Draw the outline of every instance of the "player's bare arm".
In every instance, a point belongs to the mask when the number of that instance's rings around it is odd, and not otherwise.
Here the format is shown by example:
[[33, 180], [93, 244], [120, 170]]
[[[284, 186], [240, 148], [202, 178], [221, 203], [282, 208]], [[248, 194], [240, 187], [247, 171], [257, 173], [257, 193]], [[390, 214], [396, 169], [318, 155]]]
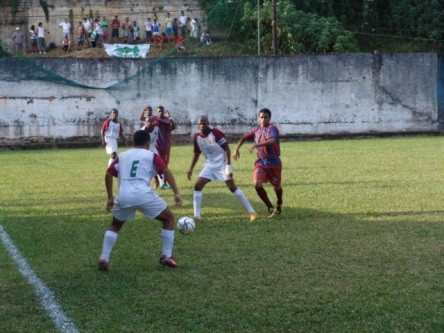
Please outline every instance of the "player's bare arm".
[[190, 180], [191, 180], [192, 174], [195, 166], [198, 160], [200, 154], [194, 154], [193, 157], [190, 168], [189, 169], [187, 173], [187, 179]]
[[169, 169], [165, 169], [163, 174], [164, 174], [165, 179], [171, 187], [174, 193], [174, 198], [176, 206], [181, 206], [182, 204], [182, 200], [173, 175]]
[[244, 137], [243, 139], [242, 137], [238, 142], [232, 154], [232, 156], [235, 161], [239, 158], [240, 158], [240, 154], [239, 150], [241, 146], [242, 146], [245, 141]]

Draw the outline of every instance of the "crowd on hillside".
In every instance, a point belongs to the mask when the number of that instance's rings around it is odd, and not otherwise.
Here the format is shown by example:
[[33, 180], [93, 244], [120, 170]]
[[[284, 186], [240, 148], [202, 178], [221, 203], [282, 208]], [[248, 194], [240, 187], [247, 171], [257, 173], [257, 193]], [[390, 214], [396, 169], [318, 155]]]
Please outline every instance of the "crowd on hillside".
[[[69, 53], [71, 49], [71, 45], [75, 44], [78, 50], [85, 48], [102, 47], [104, 43], [116, 43], [133, 44], [144, 43], [153, 44], [162, 50], [168, 45], [170, 47], [174, 46], [181, 50], [185, 50], [185, 44], [187, 40], [204, 45], [212, 44], [208, 29], [201, 26], [198, 18], [190, 18], [182, 10], [179, 17], [171, 17], [171, 13], [166, 13], [165, 18], [160, 22], [157, 17], [153, 18], [147, 17], [141, 26], [136, 20], [131, 20], [128, 16], [121, 20], [117, 14], [110, 21], [104, 16], [94, 18], [86, 15], [78, 23], [74, 28], [66, 17], [58, 26], [61, 28], [60, 46], [64, 52]], [[26, 36], [18, 26], [12, 34], [13, 45], [17, 54], [24, 54], [28, 52], [37, 54], [45, 54], [49, 47], [46, 42], [46, 37], [49, 32], [44, 27], [42, 22], [39, 22], [37, 28], [32, 24]]]

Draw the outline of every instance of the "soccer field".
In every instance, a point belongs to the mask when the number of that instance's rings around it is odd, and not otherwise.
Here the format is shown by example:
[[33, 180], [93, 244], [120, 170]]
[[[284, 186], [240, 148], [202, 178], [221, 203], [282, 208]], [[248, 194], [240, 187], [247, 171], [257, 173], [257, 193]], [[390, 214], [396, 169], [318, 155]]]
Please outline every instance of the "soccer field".
[[[186, 236], [176, 233], [174, 253], [180, 267], [174, 270], [161, 267], [158, 262], [161, 253], [160, 222], [146, 220], [139, 214], [133, 222], [124, 225], [114, 249], [109, 273], [99, 272], [96, 267], [104, 233], [112, 216], [105, 211], [106, 198], [104, 175], [108, 160], [104, 149], [61, 149], [0, 152], [0, 332], [377, 332], [444, 332], [444, 137], [410, 137], [402, 138], [293, 142], [282, 142], [284, 204], [282, 214], [270, 220], [266, 219], [266, 207], [261, 203], [252, 186], [252, 170], [255, 157], [242, 147], [240, 160], [235, 163], [234, 178], [259, 214], [259, 221], [248, 223], [248, 214], [223, 183], [209, 183], [204, 190], [202, 218], [193, 234]], [[170, 168], [174, 174], [184, 200], [183, 207], [174, 207], [172, 190], [157, 190], [171, 206], [176, 218], [193, 215], [192, 198], [194, 181], [202, 163], [202, 157], [195, 169], [193, 181], [187, 181], [186, 174], [192, 158], [192, 146], [173, 146]], [[266, 186], [270, 197], [276, 201], [271, 186]]]

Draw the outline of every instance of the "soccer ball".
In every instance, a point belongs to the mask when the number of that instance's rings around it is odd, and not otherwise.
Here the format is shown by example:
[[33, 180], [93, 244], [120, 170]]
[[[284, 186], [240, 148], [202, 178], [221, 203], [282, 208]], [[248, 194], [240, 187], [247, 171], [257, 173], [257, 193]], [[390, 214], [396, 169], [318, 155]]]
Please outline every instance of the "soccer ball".
[[191, 234], [195, 229], [195, 224], [194, 220], [190, 217], [186, 217], [186, 216], [178, 219], [177, 224], [177, 228], [179, 232], [185, 235]]

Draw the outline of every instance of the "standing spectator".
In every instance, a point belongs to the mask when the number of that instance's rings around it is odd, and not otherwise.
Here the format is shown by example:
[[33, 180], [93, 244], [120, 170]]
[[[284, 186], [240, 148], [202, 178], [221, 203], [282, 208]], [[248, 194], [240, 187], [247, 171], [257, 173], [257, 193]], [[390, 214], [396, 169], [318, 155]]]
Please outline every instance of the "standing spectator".
[[136, 21], [133, 21], [132, 30], [132, 34], [133, 42], [135, 42], [140, 39], [139, 30], [139, 26], [138, 26]]
[[131, 39], [131, 31], [132, 27], [130, 21], [129, 22], [129, 17], [126, 17], [123, 24], [122, 23], [122, 27], [124, 34], [125, 43], [129, 43]]
[[63, 36], [62, 35], [62, 40], [64, 40], [66, 38], [71, 39], [71, 25], [68, 20], [68, 18], [65, 18], [64, 21], [59, 24], [59, 26], [62, 30]]
[[37, 35], [34, 24], [33, 26], [32, 24], [29, 31], [30, 45], [30, 51], [33, 53], [37, 53]]
[[101, 131], [101, 136], [102, 146], [106, 146], [106, 152], [110, 157], [108, 165], [109, 166], [117, 156], [117, 150], [118, 146], [117, 143], [117, 139], [120, 137], [126, 145], [126, 140], [124, 134], [123, 128], [121, 124], [118, 119], [118, 110], [114, 108], [111, 110], [110, 117], [102, 124]]
[[[168, 113], [166, 114], [165, 110], [163, 106], [158, 106], [157, 111], [158, 118], [154, 121], [154, 125], [159, 127], [159, 133], [158, 138], [156, 143], [156, 147], [158, 151], [160, 156], [165, 163], [166, 166], [168, 166], [170, 158], [171, 145], [172, 141], [172, 132], [175, 128], [175, 125]], [[167, 179], [162, 179], [162, 184], [161, 189], [169, 189], [170, 187], [167, 183]]]
[[[108, 211], [114, 210], [111, 224], [105, 233], [98, 267], [99, 271], [108, 271], [110, 256], [117, 239], [118, 234], [126, 220], [133, 220], [138, 209], [147, 219], [156, 219], [162, 223], [161, 237], [162, 241], [162, 253], [159, 264], [173, 268], [179, 266], [172, 255], [175, 234], [173, 214], [163, 199], [154, 192], [149, 185], [153, 170], [163, 175], [171, 185], [174, 193], [174, 200], [176, 205], [182, 205], [182, 200], [173, 175], [165, 165], [160, 157], [147, 149], [149, 145], [149, 137], [147, 131], [139, 130], [134, 133], [134, 148], [123, 153], [109, 166], [105, 175], [105, 184], [108, 198], [106, 206]], [[113, 177], [118, 177], [118, 195], [114, 199], [113, 192]]]
[[71, 44], [71, 40], [66, 36], [65, 36], [62, 42], [62, 52], [67, 54], [68, 53], [70, 52]]
[[174, 39], [172, 18], [170, 17], [170, 13], [167, 13], [167, 16], [164, 21], [165, 27], [165, 34], [167, 35], [168, 41], [168, 42], [173, 43], [174, 43]]
[[[259, 197], [267, 207], [268, 211], [268, 218], [272, 218], [277, 214], [281, 214], [281, 208], [283, 201], [283, 191], [281, 184], [282, 163], [280, 157], [280, 153], [279, 130], [275, 125], [270, 123], [271, 119], [271, 110], [264, 108], [259, 111], [258, 117], [259, 121], [259, 126], [251, 129], [240, 139], [235, 148], [232, 156], [236, 161], [240, 156], [239, 150], [245, 141], [253, 141], [248, 149], [250, 153], [256, 149], [257, 151], [257, 159], [255, 163], [253, 176], [254, 186]], [[267, 193], [263, 186], [266, 182], [270, 182], [274, 189], [277, 199], [276, 208], [270, 201]]]
[[146, 36], [146, 39], [148, 43], [152, 43], [151, 42], [153, 38], [153, 28], [152, 23], [150, 18], [148, 17], [146, 22], [144, 23]]
[[182, 34], [184, 38], [186, 38], [187, 30], [187, 23], [188, 19], [184, 12], [185, 11], [181, 11], [181, 14], [179, 18], [179, 22], [180, 34]]
[[95, 46], [98, 47], [102, 47], [103, 41], [103, 31], [102, 26], [99, 20], [100, 19], [95, 19], [94, 24], [94, 38]]
[[47, 33], [50, 34], [48, 33], [50, 32], [46, 32], [44, 27], [43, 26], [42, 22], [39, 22], [38, 24], [37, 35], [37, 44], [39, 52], [39, 54], [46, 54], [46, 38], [45, 38]]
[[102, 31], [103, 41], [106, 41], [107, 38], [109, 33], [108, 28], [109, 30], [109, 21], [105, 18], [107, 17], [103, 16], [101, 21], [100, 22], [102, 27]]
[[160, 29], [161, 23], [160, 25], [157, 21], [157, 19], [154, 19], [152, 26], [153, 31], [153, 35], [154, 37], [156, 36], [160, 36]]
[[17, 54], [21, 54], [19, 53], [25, 54], [24, 45], [25, 47], [25, 39], [20, 27], [16, 27], [15, 31], [13, 32], [12, 37], [15, 48]]
[[85, 39], [85, 32], [84, 28], [83, 23], [82, 21], [79, 21], [77, 28], [77, 49], [80, 51], [83, 47]]
[[251, 221], [257, 220], [257, 214], [246, 197], [242, 190], [237, 187], [232, 177], [233, 168], [231, 164], [231, 160], [229, 144], [223, 132], [215, 128], [210, 128], [207, 116], [200, 116], [197, 121], [199, 132], [194, 134], [194, 153], [189, 171], [187, 173], [188, 180], [191, 180], [193, 170], [202, 152], [205, 158], [204, 166], [200, 173], [194, 186], [193, 200], [194, 214], [194, 219], [197, 220], [201, 219], [202, 191], [206, 184], [212, 181], [224, 181], [229, 189], [249, 212]]
[[111, 23], [112, 32], [111, 33], [111, 42], [119, 41], [119, 34], [120, 22], [118, 19], [118, 15], [115, 15], [115, 17], [113, 21]]
[[176, 41], [179, 35], [179, 22], [177, 18], [174, 18], [172, 23], [173, 29], [173, 31], [174, 41]]
[[191, 31], [190, 36], [196, 41], [198, 40], [199, 36], [199, 23], [197, 18], [193, 18], [191, 21], [190, 26], [191, 24]]
[[93, 31], [92, 22], [90, 19], [85, 16], [83, 19], [83, 25], [85, 33], [85, 39], [89, 47], [92, 47], [92, 39], [91, 41]]

